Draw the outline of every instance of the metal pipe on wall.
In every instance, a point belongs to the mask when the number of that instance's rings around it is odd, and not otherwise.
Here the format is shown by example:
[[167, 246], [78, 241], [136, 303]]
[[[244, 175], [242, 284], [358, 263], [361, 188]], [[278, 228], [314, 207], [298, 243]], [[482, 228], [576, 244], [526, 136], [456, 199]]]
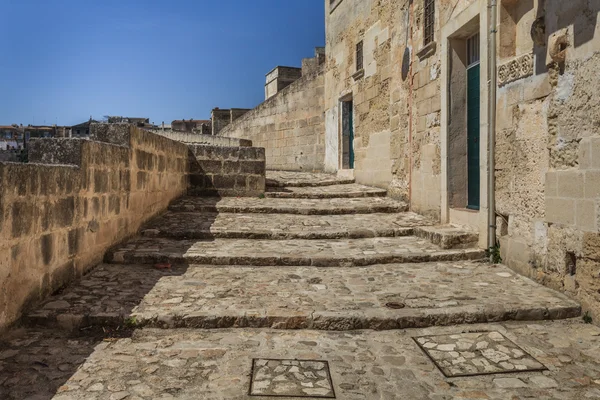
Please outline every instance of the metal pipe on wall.
[[489, 103], [488, 147], [488, 248], [492, 256], [492, 250], [496, 245], [496, 215], [495, 192], [495, 151], [496, 129], [496, 113], [497, 91], [497, 35], [498, 31], [497, 26], [497, 0], [489, 0], [490, 8], [490, 35], [488, 51], [489, 73], [490, 78], [489, 85]]

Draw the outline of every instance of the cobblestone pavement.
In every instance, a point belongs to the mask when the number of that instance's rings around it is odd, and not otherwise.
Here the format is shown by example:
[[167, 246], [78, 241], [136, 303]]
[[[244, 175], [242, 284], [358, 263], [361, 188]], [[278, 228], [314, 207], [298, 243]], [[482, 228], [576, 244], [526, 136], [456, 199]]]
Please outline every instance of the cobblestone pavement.
[[579, 315], [580, 306], [562, 295], [514, 273], [503, 265], [494, 267], [476, 262], [449, 262], [443, 263], [381, 265], [350, 270], [335, 268], [298, 267], [294, 268], [266, 267], [255, 268], [191, 266], [186, 269], [158, 270], [145, 266], [101, 265], [80, 283], [49, 299], [27, 317], [27, 321], [49, 326], [66, 325], [84, 326], [94, 324], [105, 326], [120, 326], [129, 316], [139, 325], [212, 328], [233, 327], [272, 327], [289, 329], [312, 328], [335, 330], [368, 329], [387, 329], [515, 319], [526, 320], [573, 317]]
[[309, 198], [313, 199], [326, 198], [344, 198], [367, 197], [382, 197], [388, 194], [386, 190], [366, 186], [358, 184], [346, 184], [342, 185], [337, 185], [318, 187], [297, 187], [275, 188], [268, 188], [264, 196], [271, 198]]
[[295, 171], [266, 171], [267, 186], [278, 187], [312, 187], [325, 186], [354, 183], [354, 179], [348, 178], [341, 178], [331, 174], [321, 173], [293, 172]]
[[327, 239], [350, 238], [390, 237], [412, 235], [414, 226], [434, 225], [434, 221], [414, 213], [337, 215], [333, 216], [325, 215], [306, 215], [222, 213], [216, 214], [212, 213], [168, 212], [145, 226], [142, 230], [143, 236], [151, 237], [156, 236], [176, 238], [205, 239], [213, 238], [250, 239]]
[[[600, 398], [600, 329], [569, 318], [580, 315], [580, 305], [507, 269], [477, 262], [485, 253], [475, 247], [473, 233], [450, 227], [431, 226], [431, 221], [406, 212], [406, 204], [383, 198], [385, 191], [354, 184], [342, 184], [330, 175], [269, 173], [271, 180], [296, 186], [272, 188], [265, 195], [290, 198], [198, 199], [185, 198], [172, 204], [170, 213], [150, 224], [144, 235], [107, 252], [108, 262], [42, 304], [22, 320], [27, 329], [16, 330], [0, 340], [0, 399], [38, 400], [271, 399], [270, 395], [349, 399], [577, 399]], [[239, 235], [254, 232], [253, 239], [226, 239], [213, 236]], [[408, 234], [412, 228], [415, 236], [371, 237], [364, 236]], [[206, 239], [184, 239], [185, 235], [205, 235]], [[472, 247], [463, 249], [441, 249], [455, 246]], [[530, 322], [556, 318], [555, 322]]]
[[173, 203], [169, 208], [171, 211], [236, 213], [234, 212], [247, 213], [290, 214], [317, 215], [368, 214], [373, 213], [394, 213], [407, 211], [409, 207], [406, 203], [383, 197], [359, 198], [304, 199], [284, 199], [272, 198], [268, 199], [250, 198], [185, 197]]
[[[497, 324], [482, 324], [382, 332], [364, 331], [345, 332], [299, 331], [280, 331], [264, 329], [222, 330], [136, 330], [131, 338], [99, 342], [87, 360], [78, 368], [83, 359], [82, 349], [91, 348], [78, 346], [79, 339], [58, 336], [56, 332], [34, 331], [22, 332], [21, 337], [0, 345], [0, 399], [26, 399], [25, 394], [48, 393], [58, 386], [54, 400], [176, 399], [235, 400], [250, 399], [265, 400], [270, 397], [249, 397], [252, 359], [312, 360], [328, 362], [336, 398], [349, 400], [406, 399], [414, 400], [471, 399], [592, 399], [600, 397], [600, 328], [575, 320], [533, 323], [517, 322]], [[414, 341], [414, 337], [449, 335], [493, 330], [505, 336], [545, 367], [546, 371], [508, 373], [447, 379]], [[281, 374], [265, 372], [262, 381], [277, 387]], [[34, 399], [50, 399], [44, 395], [39, 395]], [[475, 353], [487, 359], [480, 349]]]
[[107, 258], [110, 262], [119, 263], [144, 264], [162, 262], [170, 262], [176, 264], [236, 265], [277, 266], [283, 265], [336, 267], [337, 266], [364, 266], [368, 265], [411, 262], [447, 261], [483, 258], [485, 252], [478, 249], [455, 249], [443, 250], [427, 240], [411, 237], [351, 239], [306, 240], [302, 239], [286, 240], [223, 239], [203, 240], [191, 240], [160, 238], [140, 238], [132, 240], [110, 252]]

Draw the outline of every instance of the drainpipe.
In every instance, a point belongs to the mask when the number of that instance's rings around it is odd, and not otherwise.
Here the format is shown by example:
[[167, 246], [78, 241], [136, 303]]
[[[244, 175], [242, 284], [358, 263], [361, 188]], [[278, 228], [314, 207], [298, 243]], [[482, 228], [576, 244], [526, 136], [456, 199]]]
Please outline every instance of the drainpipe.
[[495, 151], [496, 129], [496, 113], [497, 91], [497, 14], [497, 0], [489, 0], [491, 12], [490, 35], [488, 55], [490, 79], [489, 84], [489, 103], [488, 115], [489, 119], [488, 132], [488, 247], [490, 251], [496, 246], [496, 215], [495, 192]]

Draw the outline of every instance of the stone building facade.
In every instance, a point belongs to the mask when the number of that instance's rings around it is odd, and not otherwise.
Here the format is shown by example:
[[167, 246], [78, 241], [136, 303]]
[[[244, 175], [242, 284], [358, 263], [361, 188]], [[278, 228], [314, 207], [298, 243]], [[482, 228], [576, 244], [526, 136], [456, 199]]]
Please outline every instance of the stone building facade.
[[[326, 133], [325, 167], [330, 173], [351, 168], [357, 182], [387, 188], [393, 195], [410, 201], [412, 210], [439, 218], [440, 222], [467, 225], [480, 232], [480, 246], [487, 246], [488, 183], [489, 67], [490, 14], [488, 0], [326, 0], [327, 57], [325, 83]], [[497, 234], [503, 259], [512, 268], [556, 288], [571, 292], [596, 314], [600, 315], [600, 178], [599, 75], [595, 72], [600, 65], [600, 2], [584, 0], [569, 1], [547, 0], [498, 0], [496, 167]]]
[[[355, 177], [357, 182], [387, 189], [391, 196], [408, 201], [412, 210], [438, 219], [443, 224], [459, 224], [479, 233], [479, 247], [488, 248], [489, 222], [489, 131], [495, 118], [495, 186], [493, 190], [497, 216], [495, 227], [502, 258], [511, 268], [557, 289], [572, 293], [596, 314], [600, 316], [600, 90], [600, 21], [600, 2], [593, 0], [497, 0], [497, 49], [490, 50], [492, 24], [489, 0], [325, 0], [326, 45], [322, 97], [290, 99], [288, 87], [238, 121], [221, 134], [250, 140], [266, 149], [267, 168], [294, 170], [312, 168]], [[308, 101], [324, 103], [322, 112], [312, 110], [310, 115], [322, 115], [325, 135], [312, 143], [323, 143], [323, 148], [312, 153], [316, 162], [305, 163], [297, 157], [305, 151], [286, 134], [285, 128], [303, 132], [303, 123], [288, 125], [291, 112], [301, 113]], [[317, 80], [298, 80], [291, 86], [296, 93], [307, 92]], [[491, 82], [490, 63], [496, 57], [496, 99], [490, 102]]]

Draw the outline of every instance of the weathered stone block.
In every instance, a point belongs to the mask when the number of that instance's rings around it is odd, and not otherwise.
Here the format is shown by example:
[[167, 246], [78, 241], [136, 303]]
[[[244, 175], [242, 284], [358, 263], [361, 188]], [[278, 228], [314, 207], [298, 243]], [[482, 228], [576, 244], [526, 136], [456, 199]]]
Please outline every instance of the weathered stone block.
[[585, 231], [598, 231], [597, 220], [597, 210], [596, 202], [592, 200], [577, 200], [576, 205], [577, 209], [576, 216], [576, 223], [577, 227]]
[[558, 184], [557, 188], [558, 192], [558, 197], [575, 198], [582, 198], [584, 194], [584, 177], [582, 173], [578, 171], [557, 171]]
[[590, 199], [600, 199], [600, 171], [589, 171], [589, 170], [585, 172], [585, 198]]
[[549, 222], [563, 224], [567, 225], [571, 225], [575, 224], [575, 200], [571, 199], [550, 198], [546, 198], [546, 221]]

